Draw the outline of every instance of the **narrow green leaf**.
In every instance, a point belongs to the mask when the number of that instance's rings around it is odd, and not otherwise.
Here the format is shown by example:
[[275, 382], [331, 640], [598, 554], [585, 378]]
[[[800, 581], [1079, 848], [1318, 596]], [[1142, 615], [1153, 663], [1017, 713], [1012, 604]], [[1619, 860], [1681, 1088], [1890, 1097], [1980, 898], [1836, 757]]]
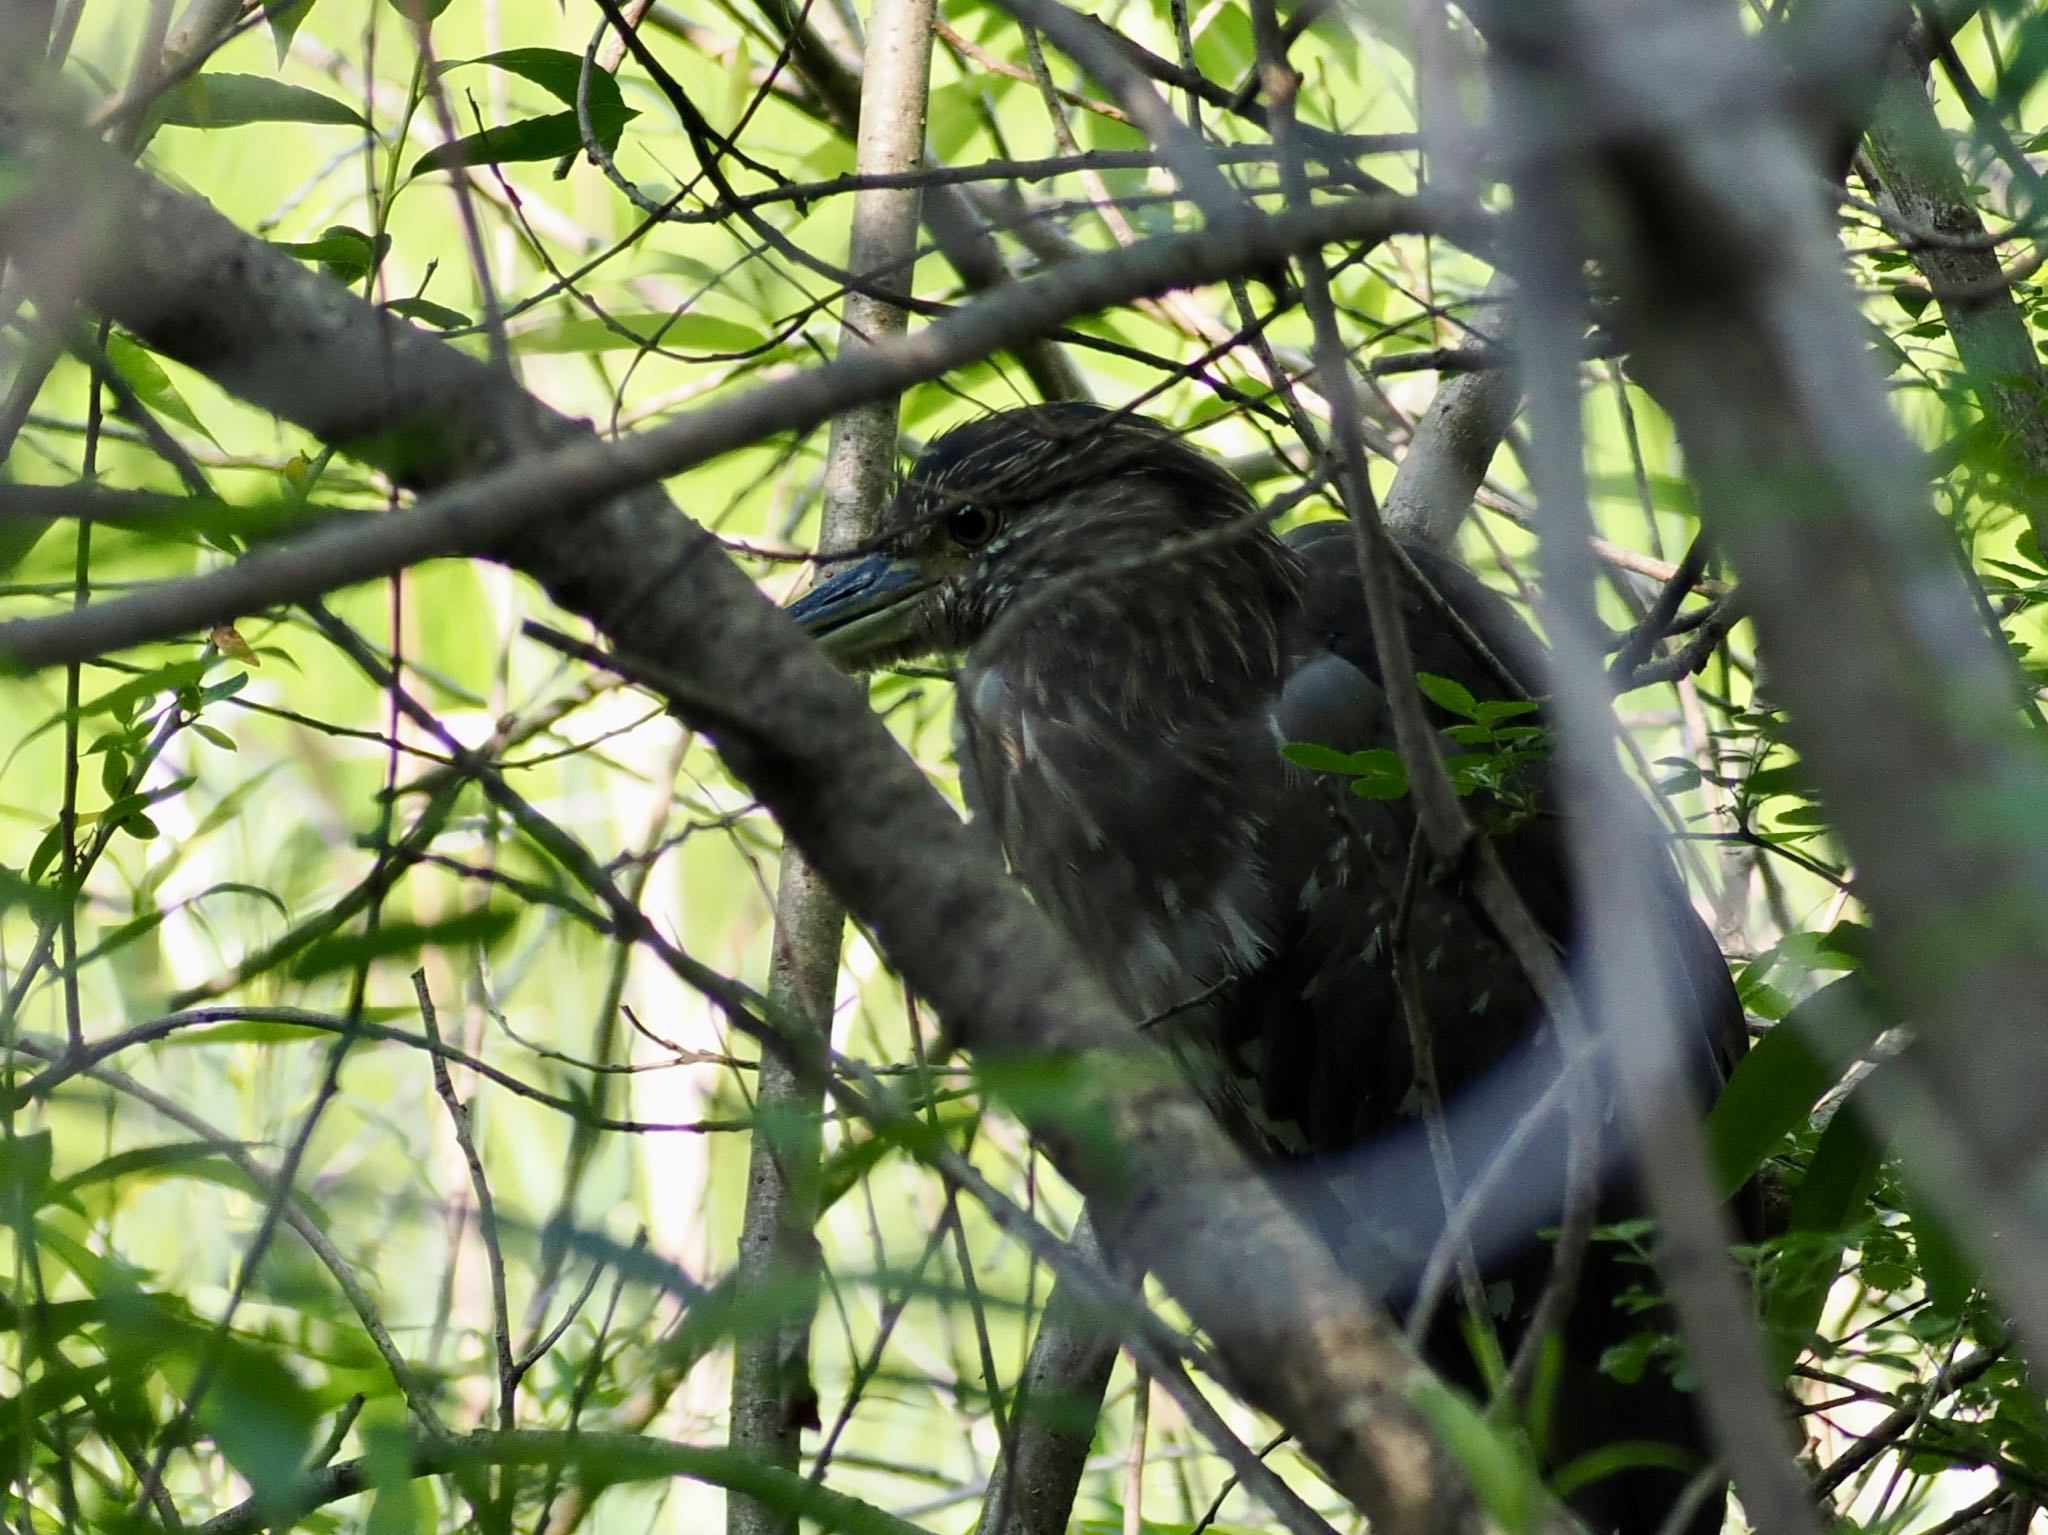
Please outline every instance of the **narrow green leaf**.
[[293, 38], [311, 10], [315, 0], [271, 0], [265, 12], [265, 19], [272, 33], [278, 64], [282, 65], [288, 56]]
[[1772, 1273], [1765, 1310], [1765, 1327], [1775, 1373], [1787, 1374], [1819, 1325], [1829, 1292], [1839, 1274], [1846, 1240], [1868, 1203], [1882, 1159], [1878, 1145], [1853, 1098], [1839, 1109], [1823, 1134], [1805, 1178], [1794, 1198], [1790, 1227]]
[[142, 346], [124, 335], [109, 336], [106, 353], [109, 362], [131, 388], [145, 407], [201, 434], [218, 448], [218, 442], [198, 418], [164, 369]]
[[350, 105], [306, 87], [266, 77], [233, 73], [206, 73], [188, 79], [166, 93], [159, 104], [160, 120], [165, 126], [212, 129], [268, 122], [291, 122], [369, 127], [365, 119]]
[[691, 311], [682, 313], [636, 312], [609, 315], [605, 321], [585, 314], [520, 334], [520, 351], [530, 353], [580, 353], [649, 347], [701, 352], [738, 353], [760, 349], [766, 338], [759, 329], [714, 315]]
[[1407, 1394], [1463, 1472], [1476, 1500], [1495, 1526], [1511, 1535], [1534, 1528], [1549, 1499], [1521, 1447], [1486, 1419], [1469, 1401], [1431, 1375], [1419, 1374], [1411, 1383]]
[[215, 1173], [225, 1170], [233, 1174], [232, 1179], [217, 1179], [248, 1193], [260, 1195], [264, 1190], [225, 1157], [223, 1147], [211, 1141], [189, 1141], [139, 1147], [110, 1156], [60, 1181], [58, 1188], [67, 1193], [102, 1183], [188, 1170], [199, 1164], [211, 1164]]
[[[158, 928], [168, 914], [161, 910], [148, 910], [112, 929], [99, 942], [77, 959], [77, 968], [82, 971], [93, 963], [123, 948]], [[132, 831], [131, 822], [138, 819], [146, 822], [150, 828], [144, 839], [158, 835], [157, 828], [138, 812], [122, 820], [122, 829]]]
[[[470, 65], [483, 65], [510, 72], [539, 86], [574, 111], [583, 67], [583, 55], [560, 49], [534, 47], [510, 49], [472, 59], [447, 61], [440, 66], [443, 72]], [[608, 70], [592, 67], [586, 93], [594, 125], [607, 115], [624, 119], [628, 114], [617, 80]]]
[[1931, 1311], [1949, 1320], [1960, 1318], [1975, 1288], [1975, 1268], [1951, 1235], [1948, 1225], [1908, 1186], [1905, 1201], [1919, 1276], [1925, 1287]]
[[464, 329], [473, 323], [471, 317], [451, 308], [420, 297], [394, 300], [383, 307], [392, 314], [443, 330]]
[[[455, 167], [551, 160], [582, 149], [582, 135], [573, 110], [522, 119], [433, 148], [416, 160], [408, 172], [409, 178]], [[616, 148], [626, 123], [639, 113], [623, 107], [614, 112], [602, 113], [593, 104], [590, 123], [597, 139], [608, 151]]]
[[1789, 1133], [1804, 1123], [1814, 1104], [1835, 1080], [1834, 1074], [1791, 1018], [1775, 1026], [1743, 1056], [1707, 1118], [1706, 1130], [1711, 1162], [1718, 1189], [1726, 1199], [1752, 1177]]
[[1700, 1464], [1698, 1456], [1675, 1444], [1651, 1440], [1624, 1440], [1608, 1444], [1578, 1457], [1559, 1468], [1551, 1477], [1552, 1490], [1560, 1497], [1568, 1497], [1580, 1489], [1629, 1469], [1639, 1467], [1659, 1467], [1687, 1473], [1697, 1471]]
[[275, 242], [278, 249], [301, 259], [317, 262], [327, 273], [343, 283], [353, 284], [362, 280], [389, 253], [392, 239], [388, 233], [380, 234], [373, 240], [370, 235], [346, 225], [334, 225], [326, 228], [317, 240], [302, 242]]
[[31, 886], [37, 883], [57, 856], [63, 845], [63, 824], [59, 822], [50, 827], [36, 845], [26, 866], [26, 880]]
[[425, 947], [464, 947], [491, 943], [508, 931], [518, 916], [511, 908], [488, 907], [440, 922], [425, 924], [387, 921], [375, 932], [329, 938], [312, 946], [297, 960], [292, 973], [297, 980], [335, 971], [351, 969], [393, 955], [414, 953]]

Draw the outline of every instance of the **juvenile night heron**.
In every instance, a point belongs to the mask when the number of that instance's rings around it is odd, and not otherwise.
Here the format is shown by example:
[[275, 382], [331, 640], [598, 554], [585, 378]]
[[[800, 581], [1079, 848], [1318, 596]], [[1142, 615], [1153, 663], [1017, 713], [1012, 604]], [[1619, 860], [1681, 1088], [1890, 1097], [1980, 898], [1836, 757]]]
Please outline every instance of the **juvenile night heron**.
[[[1322, 522], [1276, 537], [1236, 477], [1153, 422], [1082, 405], [1012, 409], [948, 432], [910, 470], [871, 555], [815, 589], [791, 610], [839, 661], [860, 668], [934, 652], [959, 652], [955, 739], [970, 809], [993, 830], [1014, 869], [1130, 1013], [1168, 1043], [1211, 1108], [1377, 1297], [1404, 1310], [1445, 1223], [1444, 1159], [1425, 1152], [1414, 1031], [1427, 1038], [1447, 1113], [1449, 1160], [1468, 1180], [1506, 1145], [1512, 1166], [1471, 1234], [1500, 1342], [1511, 1351], [1539, 1296], [1562, 1200], [1565, 1135], [1555, 1114], [1540, 1134], [1521, 1134], [1559, 1059], [1530, 985], [1456, 871], [1431, 868], [1397, 778], [1365, 794], [1282, 755], [1292, 741], [1359, 753], [1395, 745], [1348, 526]], [[1690, 1399], [1655, 1362], [1628, 1383], [1600, 1369], [1602, 1354], [1647, 1324], [1616, 1302], [1648, 1277], [1610, 1242], [1592, 1245], [1535, 1418], [1547, 1467], [1624, 1465], [1571, 1495], [1591, 1528], [1654, 1533], [1707, 1455]], [[1536, 643], [1502, 602], [1453, 562], [1417, 546], [1403, 604], [1419, 672], [1457, 683], [1482, 703], [1536, 693]], [[1541, 762], [1473, 799], [1527, 906], [1568, 961], [1576, 922]], [[1682, 983], [1697, 1080], [1710, 1089], [1743, 1045], [1742, 1013], [1719, 952], [1663, 860], [1646, 873]], [[1470, 1330], [1440, 1306], [1425, 1351], [1451, 1378], [1478, 1385]], [[1608, 1177], [1601, 1215], [1612, 1219], [1636, 1209], [1626, 1178]], [[1715, 1492], [1686, 1528], [1718, 1529], [1722, 1500]]]

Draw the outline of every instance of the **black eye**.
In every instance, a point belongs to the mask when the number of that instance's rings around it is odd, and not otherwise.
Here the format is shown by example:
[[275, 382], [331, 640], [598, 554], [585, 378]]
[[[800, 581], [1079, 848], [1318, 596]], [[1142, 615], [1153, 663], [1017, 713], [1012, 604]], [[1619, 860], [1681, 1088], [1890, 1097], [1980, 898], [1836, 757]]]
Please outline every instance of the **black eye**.
[[976, 549], [988, 542], [1000, 525], [1000, 518], [987, 508], [970, 503], [964, 503], [953, 509], [946, 517], [946, 530], [950, 538], [963, 549]]

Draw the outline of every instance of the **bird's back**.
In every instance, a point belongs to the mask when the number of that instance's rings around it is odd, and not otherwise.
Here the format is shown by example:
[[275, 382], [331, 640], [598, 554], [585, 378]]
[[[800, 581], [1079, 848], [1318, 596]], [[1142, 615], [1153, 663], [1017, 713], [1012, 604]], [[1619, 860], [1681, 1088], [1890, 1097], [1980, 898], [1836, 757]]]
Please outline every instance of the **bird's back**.
[[[1565, 1133], [1560, 1119], [1533, 1136], [1524, 1120], [1556, 1083], [1560, 1054], [1531, 987], [1457, 872], [1408, 872], [1415, 825], [1404, 801], [1342, 796], [1350, 833], [1333, 844], [1305, 802], [1286, 818], [1301, 844], [1288, 857], [1348, 861], [1353, 878], [1409, 887], [1410, 996], [1436, 1061], [1457, 1178], [1468, 1186], [1505, 1147], [1514, 1168], [1475, 1226], [1474, 1239], [1504, 1348], [1512, 1351], [1549, 1274], [1551, 1246], [1537, 1234], [1555, 1228], [1564, 1206]], [[1336, 901], [1328, 916], [1304, 899], [1296, 937], [1251, 986], [1263, 999], [1267, 1032], [1291, 1036], [1302, 1057], [1274, 1081], [1296, 1085], [1297, 1115], [1320, 1127], [1301, 1187], [1340, 1223], [1326, 1234], [1398, 1311], [1412, 1302], [1414, 1276], [1444, 1231], [1438, 1167], [1417, 1124], [1402, 994], [1383, 936], [1389, 901]], [[1554, 1472], [1580, 1456], [1635, 1440], [1654, 1461], [1586, 1485], [1571, 1501], [1590, 1528], [1656, 1532], [1709, 1452], [1694, 1401], [1657, 1361], [1628, 1383], [1601, 1369], [1604, 1356], [1638, 1332], [1670, 1326], [1669, 1316], [1619, 1304], [1631, 1290], [1654, 1291], [1652, 1277], [1619, 1242], [1595, 1240], [1585, 1258], [1575, 1304], [1564, 1323], [1547, 1411], [1546, 1463]], [[1299, 656], [1277, 708], [1283, 736], [1356, 750], [1392, 748], [1394, 738], [1348, 525], [1320, 523], [1289, 539], [1306, 570]], [[1423, 547], [1405, 550], [1428, 589], [1404, 581], [1404, 615], [1419, 672], [1452, 681], [1481, 703], [1541, 695], [1541, 648], [1511, 610], [1463, 567]], [[1717, 943], [1692, 908], [1646, 801], [1609, 808], [1638, 822], [1638, 843], [1676, 973], [1680, 1068], [1703, 1098], [1712, 1096], [1747, 1043], [1742, 1010]], [[1527, 768], [1520, 796], [1468, 798], [1524, 903], [1570, 965], [1577, 926], [1557, 791], [1542, 760]], [[1426, 1348], [1436, 1367], [1476, 1389], [1483, 1386], [1453, 1308], [1440, 1308]], [[1611, 1125], [1604, 1136], [1603, 1223], [1644, 1213]], [[1708, 1496], [1685, 1527], [1693, 1535], [1720, 1528], [1724, 1498]], [[1364, 1093], [1348, 1090], [1360, 1050], [1369, 1051], [1383, 1077]]]
[[[1403, 1309], [1445, 1225], [1443, 1174], [1424, 1142], [1411, 1033], [1426, 1033], [1446, 1106], [1456, 1175], [1469, 1181], [1510, 1139], [1555, 1077], [1558, 1056], [1530, 985], [1455, 871], [1436, 870], [1405, 797], [1361, 798], [1343, 778], [1290, 766], [1280, 747], [1302, 741], [1349, 752], [1392, 749], [1394, 739], [1347, 525], [1321, 523], [1287, 539], [1296, 578], [1286, 662], [1273, 682], [1171, 720], [1127, 721], [1033, 684], [1028, 641], [1013, 641], [1006, 660], [969, 655], [958, 700], [961, 756], [970, 796], [1032, 891], [1080, 945], [1124, 1004], [1175, 1050], [1220, 1119], [1268, 1166], [1350, 1269], [1386, 1303]], [[1550, 1404], [1549, 1466], [1620, 1440], [1666, 1440], [1695, 1455], [1703, 1444], [1690, 1402], [1657, 1367], [1630, 1386], [1599, 1372], [1600, 1356], [1648, 1321], [1617, 1308], [1620, 1293], [1649, 1277], [1606, 1242], [1594, 1243], [1562, 1341], [1563, 1368]], [[1419, 671], [1451, 680], [1482, 702], [1538, 692], [1540, 653], [1533, 635], [1467, 571], [1428, 550], [1409, 551], [1428, 588], [1406, 585], [1406, 617]], [[1543, 1232], [1563, 1208], [1564, 1131], [1559, 1120], [1522, 1143], [1472, 1237], [1499, 1308], [1495, 1321], [1510, 1351], [1549, 1270]], [[1541, 765], [1525, 770], [1526, 795], [1473, 799], [1530, 912], [1567, 956], [1575, 924], [1555, 800]], [[1708, 1088], [1742, 1043], [1742, 1014], [1717, 948], [1661, 854], [1651, 873], [1684, 974], [1694, 1075]], [[1591, 1525], [1642, 1535], [1656, 1530], [1687, 1478], [1678, 1471], [1640, 1468], [1599, 1482], [1572, 1500]], [[1436, 1366], [1477, 1389], [1481, 1384], [1452, 1307], [1426, 1347]], [[1635, 1214], [1634, 1195], [1619, 1178], [1602, 1203], [1604, 1219]], [[1720, 1499], [1710, 1499], [1690, 1529], [1717, 1528]], [[1618, 807], [1653, 829], [1646, 804]]]

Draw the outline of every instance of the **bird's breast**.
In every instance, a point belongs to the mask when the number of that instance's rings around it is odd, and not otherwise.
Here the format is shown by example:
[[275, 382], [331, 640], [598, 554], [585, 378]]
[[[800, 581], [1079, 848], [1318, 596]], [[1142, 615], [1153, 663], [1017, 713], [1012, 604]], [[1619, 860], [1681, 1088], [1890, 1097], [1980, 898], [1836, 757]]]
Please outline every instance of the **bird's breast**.
[[1012, 866], [1041, 905], [1080, 947], [1120, 1002], [1142, 1020], [1195, 1013], [1204, 994], [1259, 967], [1275, 941], [1280, 914], [1262, 853], [1261, 806], [1281, 764], [1264, 732], [1256, 729], [1165, 732], [1033, 701], [994, 668], [962, 673], [955, 739], [970, 807], [996, 834]]

